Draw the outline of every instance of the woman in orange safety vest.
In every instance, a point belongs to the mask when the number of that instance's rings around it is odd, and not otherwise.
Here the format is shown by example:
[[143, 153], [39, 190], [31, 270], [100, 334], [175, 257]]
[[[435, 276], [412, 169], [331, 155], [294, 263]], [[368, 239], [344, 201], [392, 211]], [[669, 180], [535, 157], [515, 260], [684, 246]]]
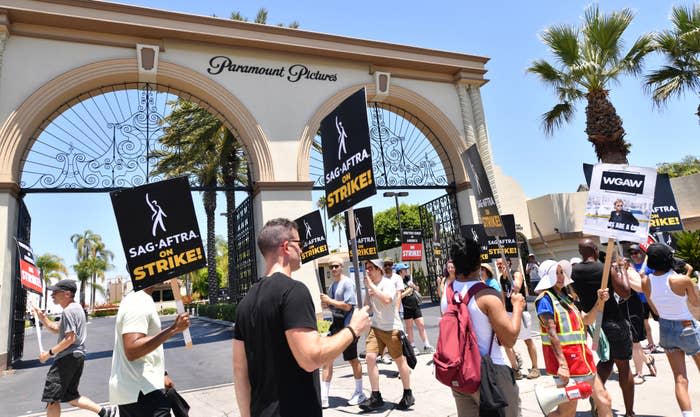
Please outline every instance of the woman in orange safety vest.
[[[538, 296], [536, 300], [537, 314], [539, 318], [543, 351], [547, 373], [554, 377], [557, 387], [566, 387], [570, 381], [575, 383], [584, 381], [590, 383], [593, 389], [593, 399], [600, 417], [612, 416], [610, 397], [597, 374], [592, 352], [586, 344], [586, 336], [585, 325], [595, 322], [596, 312], [602, 312], [605, 302], [609, 297], [607, 289], [598, 291], [598, 299], [593, 309], [587, 314], [578, 310], [565, 287], [570, 284], [571, 264], [565, 260], [557, 262], [549, 260], [541, 263], [539, 270], [540, 281], [534, 291]], [[577, 399], [561, 404], [548, 416], [575, 416]]]

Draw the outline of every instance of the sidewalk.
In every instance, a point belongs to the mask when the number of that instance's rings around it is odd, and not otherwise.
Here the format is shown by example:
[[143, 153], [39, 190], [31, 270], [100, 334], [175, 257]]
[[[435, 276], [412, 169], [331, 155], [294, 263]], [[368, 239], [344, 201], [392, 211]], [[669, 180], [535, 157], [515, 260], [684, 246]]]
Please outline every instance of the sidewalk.
[[[380, 372], [380, 388], [386, 404], [385, 409], [369, 415], [376, 416], [393, 416], [448, 417], [457, 416], [450, 390], [438, 382], [433, 375], [433, 366], [426, 366], [432, 355], [419, 355], [418, 364], [411, 374], [411, 385], [417, 402], [410, 410], [404, 411], [394, 410], [393, 406], [398, 402], [402, 394], [402, 388], [395, 365], [379, 364]], [[647, 377], [645, 383], [636, 386], [635, 401], [635, 411], [639, 417], [646, 416], [681, 416], [675, 399], [673, 379], [665, 354], [655, 354], [655, 358], [658, 371], [658, 377]], [[236, 403], [233, 384], [220, 385], [181, 392], [191, 406], [191, 417], [203, 417], [239, 416]], [[323, 415], [327, 417], [336, 417], [361, 414], [358, 406], [345, 406], [346, 399], [350, 397], [354, 389], [354, 382], [350, 366], [344, 365], [335, 368], [330, 395], [330, 408], [325, 410]], [[542, 416], [534, 394], [535, 383], [554, 387], [551, 377], [543, 376], [537, 379], [519, 381], [522, 417], [538, 417]], [[690, 388], [690, 395], [696, 409], [700, 409], [700, 378], [692, 360], [687, 360]], [[612, 398], [614, 410], [624, 413], [622, 395], [616, 379], [618, 375], [614, 373], [607, 385]], [[93, 413], [72, 409], [64, 409], [62, 415], [72, 417], [94, 417]], [[524, 343], [520, 340], [516, 345], [516, 349], [523, 357], [525, 370], [531, 365]], [[580, 401], [578, 411], [581, 416], [589, 415], [590, 407], [588, 401]], [[536, 338], [540, 370], [544, 367], [539, 338]], [[369, 394], [369, 382], [365, 373], [364, 382], [365, 393]], [[652, 321], [653, 332], [658, 336], [658, 324]], [[33, 414], [28, 417], [40, 416], [43, 414]], [[363, 370], [367, 370], [363, 362]]]

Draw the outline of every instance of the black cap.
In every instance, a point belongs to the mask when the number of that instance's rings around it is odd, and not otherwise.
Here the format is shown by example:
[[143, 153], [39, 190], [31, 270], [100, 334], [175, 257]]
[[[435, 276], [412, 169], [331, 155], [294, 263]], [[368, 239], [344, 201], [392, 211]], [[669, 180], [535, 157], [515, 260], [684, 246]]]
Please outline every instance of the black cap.
[[665, 244], [655, 243], [648, 247], [647, 252], [647, 264], [649, 268], [663, 272], [671, 269], [673, 258], [673, 252], [671, 248]]
[[64, 279], [59, 281], [55, 284], [47, 288], [48, 290], [55, 291], [71, 291], [74, 295], [77, 291], [76, 280]]

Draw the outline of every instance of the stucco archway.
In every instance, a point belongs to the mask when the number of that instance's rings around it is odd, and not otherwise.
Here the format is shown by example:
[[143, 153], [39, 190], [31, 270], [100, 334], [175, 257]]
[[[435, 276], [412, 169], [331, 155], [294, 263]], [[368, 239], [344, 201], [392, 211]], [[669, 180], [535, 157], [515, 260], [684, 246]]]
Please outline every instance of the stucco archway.
[[[0, 130], [0, 182], [18, 184], [21, 176], [22, 158], [26, 151], [33, 145], [31, 137], [46, 119], [69, 100], [85, 92], [110, 84], [138, 81], [137, 66], [136, 59], [116, 59], [93, 63], [76, 68], [53, 79], [34, 92], [9, 116]], [[240, 101], [222, 86], [190, 69], [165, 61], [159, 62], [158, 84], [170, 85], [178, 90], [187, 92], [205, 101], [223, 117], [226, 125], [237, 132], [249, 158], [252, 181], [274, 181], [274, 172], [266, 137], [256, 120]]]
[[[413, 114], [431, 130], [446, 152], [444, 157], [450, 159], [442, 161], [444, 167], [452, 166], [454, 177], [454, 184], [462, 184], [468, 181], [467, 173], [460, 156], [467, 148], [465, 140], [463, 135], [440, 109], [424, 97], [415, 92], [403, 87], [392, 85], [389, 96], [383, 99], [382, 103], [393, 105]], [[360, 88], [365, 87], [368, 101], [373, 101], [376, 92], [374, 83], [355, 85], [339, 91], [323, 103], [309, 120], [305, 127], [299, 142], [297, 158], [297, 181], [309, 181], [309, 162], [313, 140], [323, 118], [345, 99]]]

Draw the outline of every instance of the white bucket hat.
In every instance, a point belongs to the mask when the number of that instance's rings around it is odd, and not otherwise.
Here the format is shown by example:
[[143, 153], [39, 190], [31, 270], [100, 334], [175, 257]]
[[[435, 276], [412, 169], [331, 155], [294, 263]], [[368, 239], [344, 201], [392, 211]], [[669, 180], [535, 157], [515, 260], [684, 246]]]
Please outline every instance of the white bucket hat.
[[557, 266], [561, 266], [565, 277], [564, 286], [569, 286], [572, 282], [570, 277], [572, 268], [570, 262], [566, 260], [556, 262], [552, 260], [546, 260], [541, 263], [539, 267], [539, 276], [542, 278], [534, 290], [535, 294], [554, 287], [557, 281], [556, 273], [557, 269]]

